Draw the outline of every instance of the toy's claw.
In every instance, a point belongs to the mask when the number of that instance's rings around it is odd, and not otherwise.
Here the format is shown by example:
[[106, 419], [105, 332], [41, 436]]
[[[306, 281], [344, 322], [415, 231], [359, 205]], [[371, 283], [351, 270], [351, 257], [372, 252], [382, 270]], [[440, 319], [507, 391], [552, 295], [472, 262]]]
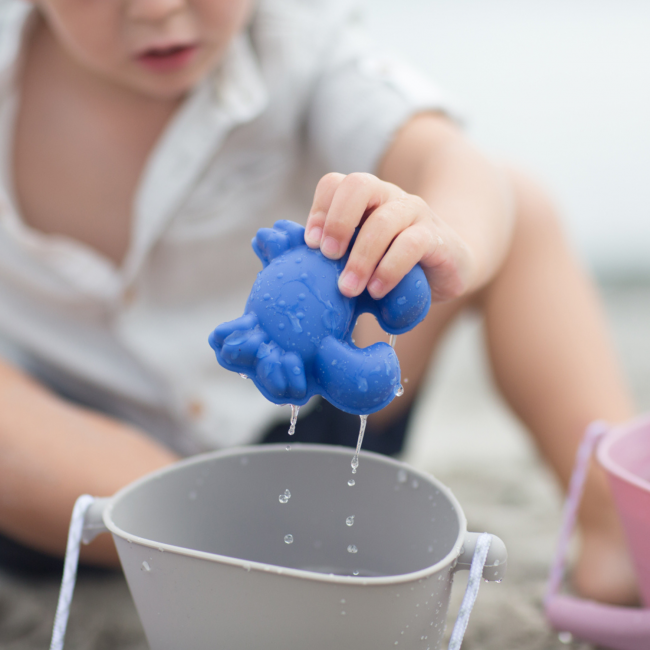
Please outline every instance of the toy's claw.
[[412, 329], [424, 319], [430, 307], [431, 301], [430, 289], [424, 272], [420, 266], [416, 265], [400, 282], [397, 286], [381, 299], [376, 301], [371, 298], [367, 291], [362, 294], [357, 308], [359, 312], [370, 312], [376, 316], [382, 328], [390, 334], [401, 334]]
[[392, 401], [399, 383], [399, 365], [397, 357], [393, 349], [385, 343], [378, 343], [362, 349], [329, 336], [323, 339], [315, 361], [315, 378], [323, 393], [332, 404], [348, 412], [361, 415], [373, 412], [382, 408]]
[[265, 228], [259, 229], [256, 236], [252, 241], [252, 246], [255, 252], [262, 262], [265, 268], [270, 262], [270, 261], [290, 249], [305, 244], [304, 237], [305, 228], [293, 222], [285, 220], [275, 222], [273, 229]]

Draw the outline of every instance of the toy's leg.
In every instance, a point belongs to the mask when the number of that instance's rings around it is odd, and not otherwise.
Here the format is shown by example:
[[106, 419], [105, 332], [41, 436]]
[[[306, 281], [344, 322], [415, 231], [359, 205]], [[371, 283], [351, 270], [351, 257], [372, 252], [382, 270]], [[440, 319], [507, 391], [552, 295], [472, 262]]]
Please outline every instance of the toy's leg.
[[[497, 277], [483, 292], [481, 298], [485, 317], [487, 341], [495, 378], [507, 400], [532, 433], [540, 449], [552, 466], [565, 488], [569, 480], [577, 446], [588, 423], [599, 418], [616, 424], [633, 416], [633, 406], [614, 355], [595, 290], [570, 252], [550, 204], [542, 192], [526, 178], [512, 174], [518, 205], [518, 218], [510, 253]], [[574, 585], [582, 595], [610, 602], [627, 603], [637, 597], [620, 527], [604, 474], [598, 467], [592, 467], [580, 513], [583, 544], [580, 558], [574, 570]]]

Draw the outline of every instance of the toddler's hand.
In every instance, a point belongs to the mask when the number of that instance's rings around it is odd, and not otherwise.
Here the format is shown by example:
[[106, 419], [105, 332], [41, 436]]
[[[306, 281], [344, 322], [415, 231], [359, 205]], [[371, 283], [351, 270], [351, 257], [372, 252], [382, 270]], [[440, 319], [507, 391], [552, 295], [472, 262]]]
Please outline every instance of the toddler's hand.
[[433, 300], [439, 302], [459, 297], [467, 289], [467, 278], [471, 260], [469, 248], [452, 229], [434, 213], [422, 198], [406, 193], [397, 186], [366, 173], [341, 174], [331, 173], [324, 176], [318, 184], [306, 226], [305, 241], [310, 248], [320, 248], [323, 255], [331, 259], [338, 259], [344, 255], [357, 227], [361, 227], [345, 268], [339, 277], [339, 290], [349, 297], [358, 296], [366, 287], [374, 299], [382, 298], [419, 262], [429, 281]]

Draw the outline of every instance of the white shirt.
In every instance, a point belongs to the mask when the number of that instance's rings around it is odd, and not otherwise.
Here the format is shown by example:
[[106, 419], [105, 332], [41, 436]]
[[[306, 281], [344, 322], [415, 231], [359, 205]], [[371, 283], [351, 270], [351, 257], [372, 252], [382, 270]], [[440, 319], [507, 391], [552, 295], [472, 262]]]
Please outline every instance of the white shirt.
[[133, 203], [131, 245], [120, 268], [97, 251], [75, 240], [34, 230], [22, 221], [12, 194], [11, 142], [19, 92], [16, 72], [31, 7], [20, 0], [0, 0], [0, 341], [5, 356], [66, 397], [130, 421], [181, 452], [251, 443], [283, 412], [262, 397], [253, 384], [220, 367], [206, 341], [214, 326], [242, 315], [247, 296], [261, 266], [249, 244], [258, 228], [270, 226], [276, 219], [292, 219], [304, 223], [318, 178], [326, 172], [374, 171], [397, 129], [418, 111], [450, 109], [442, 93], [408, 69], [375, 55], [359, 34], [353, 12], [340, 0], [261, 0], [249, 29], [235, 38], [225, 58], [185, 101], [151, 153]]

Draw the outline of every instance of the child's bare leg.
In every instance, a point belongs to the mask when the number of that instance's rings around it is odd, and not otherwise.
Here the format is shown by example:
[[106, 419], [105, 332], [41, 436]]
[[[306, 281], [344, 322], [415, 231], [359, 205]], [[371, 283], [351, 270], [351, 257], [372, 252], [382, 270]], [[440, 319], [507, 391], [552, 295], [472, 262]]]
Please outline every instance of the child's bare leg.
[[[595, 291], [568, 248], [552, 207], [542, 191], [525, 177], [512, 174], [517, 204], [517, 223], [510, 253], [498, 275], [482, 293], [481, 300], [484, 309], [487, 341], [495, 378], [508, 402], [531, 431], [542, 453], [548, 460], [566, 489], [571, 473], [577, 446], [588, 423], [599, 418], [614, 423], [626, 420], [633, 414], [633, 406], [615, 358]], [[592, 467], [579, 515], [582, 534], [581, 554], [573, 574], [574, 586], [583, 596], [624, 605], [638, 598], [635, 582], [622, 533], [604, 474], [598, 467]]]

